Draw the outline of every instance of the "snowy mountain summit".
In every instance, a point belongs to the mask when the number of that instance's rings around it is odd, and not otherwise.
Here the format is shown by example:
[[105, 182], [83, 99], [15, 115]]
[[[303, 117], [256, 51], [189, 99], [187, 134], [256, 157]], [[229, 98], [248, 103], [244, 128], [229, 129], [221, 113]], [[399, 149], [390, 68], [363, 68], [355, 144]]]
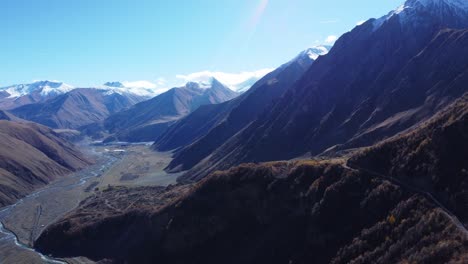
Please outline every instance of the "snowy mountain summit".
[[464, 28], [468, 27], [468, 0], [408, 0], [402, 5], [388, 14], [374, 21], [374, 27], [378, 28], [391, 18], [398, 17], [401, 23], [408, 24], [418, 24], [421, 20], [421, 16], [425, 16], [425, 18], [431, 17], [434, 22], [438, 24], [453, 28]]
[[231, 90], [230, 88], [219, 81], [214, 77], [210, 77], [208, 80], [204, 81], [197, 81], [199, 82], [192, 81], [185, 84], [187, 85], [183, 86], [188, 89], [192, 89], [196, 90], [199, 89], [203, 90], [210, 89], [218, 89]]
[[9, 94], [9, 98], [15, 98], [27, 95], [36, 94], [46, 97], [47, 96], [57, 95], [65, 93], [70, 91], [74, 89], [74, 87], [70, 85], [66, 84], [62, 82], [50, 81], [38, 81], [28, 84], [19, 84], [0, 88], [0, 90]]
[[310, 59], [315, 60], [320, 56], [326, 55], [329, 51], [331, 47], [329, 46], [324, 46], [320, 45], [322, 46], [315, 46], [308, 49], [303, 52], [303, 54], [307, 54], [308, 55]]
[[106, 82], [104, 85], [104, 86], [109, 87], [124, 88], [125, 86], [120, 82]]
[[305, 50], [300, 53], [293, 59], [287, 63], [281, 66], [280, 68], [284, 68], [294, 63], [298, 63], [301, 65], [307, 65], [307, 67], [319, 57], [328, 54], [328, 53], [332, 46], [327, 46], [321, 45], [319, 46], [314, 46]]
[[123, 83], [116, 81], [112, 81], [114, 82], [107, 82], [103, 84], [103, 86], [97, 88], [108, 91], [107, 92], [107, 94], [112, 94], [114, 93], [123, 95], [126, 94], [134, 95], [144, 97], [153, 97], [159, 94], [156, 90], [151, 88], [143, 87], [128, 86]]
[[405, 3], [409, 5], [415, 2], [419, 2], [421, 4], [425, 6], [440, 7], [444, 6], [442, 5], [447, 5], [452, 7], [461, 8], [467, 10], [468, 10], [468, 1], [464, 0], [410, 0]]

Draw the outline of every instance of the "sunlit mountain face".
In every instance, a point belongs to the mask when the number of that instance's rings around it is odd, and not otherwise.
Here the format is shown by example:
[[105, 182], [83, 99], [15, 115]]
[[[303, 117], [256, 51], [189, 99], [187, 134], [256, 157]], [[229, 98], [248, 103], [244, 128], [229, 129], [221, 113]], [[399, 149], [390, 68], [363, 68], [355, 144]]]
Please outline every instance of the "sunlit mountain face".
[[391, 3], [365, 0], [360, 2], [276, 1], [223, 2], [185, 1], [183, 6], [174, 2], [134, 1], [91, 2], [4, 2], [0, 28], [2, 53], [0, 96], [0, 263], [126, 263], [211, 264], [266, 263], [272, 264], [331, 263], [468, 263], [468, 2], [464, 0], [408, 0], [392, 10]]

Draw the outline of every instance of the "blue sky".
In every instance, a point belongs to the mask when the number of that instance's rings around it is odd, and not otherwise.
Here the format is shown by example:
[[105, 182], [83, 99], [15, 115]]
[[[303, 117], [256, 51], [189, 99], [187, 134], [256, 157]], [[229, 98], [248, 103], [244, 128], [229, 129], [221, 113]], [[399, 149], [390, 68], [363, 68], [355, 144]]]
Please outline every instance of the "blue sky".
[[146, 81], [161, 86], [169, 86], [181, 80], [177, 75], [191, 76], [199, 71], [234, 73], [251, 72], [275, 67], [287, 61], [305, 48], [318, 44], [325, 44], [328, 36], [338, 36], [354, 27], [358, 21], [381, 16], [401, 4], [403, 0], [353, 0], [200, 0], [194, 1], [184, 0], [77, 0], [73, 1], [55, 0], [1, 0], [0, 7], [0, 86], [45, 79], [62, 81], [81, 87], [101, 84], [107, 81]]

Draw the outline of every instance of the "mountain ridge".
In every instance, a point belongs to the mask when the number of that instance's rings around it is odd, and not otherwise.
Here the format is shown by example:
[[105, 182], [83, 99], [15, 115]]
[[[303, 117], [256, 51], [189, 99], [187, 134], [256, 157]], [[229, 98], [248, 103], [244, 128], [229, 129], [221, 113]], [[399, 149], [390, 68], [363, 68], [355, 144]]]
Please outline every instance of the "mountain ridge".
[[[335, 145], [344, 145], [352, 139], [354, 147], [373, 144], [383, 137], [392, 135], [417, 124], [419, 120], [427, 118], [463, 94], [464, 90], [463, 81], [466, 77], [466, 54], [467, 37], [466, 30], [444, 29], [447, 24], [455, 26], [459, 23], [448, 17], [442, 22], [424, 13], [416, 13], [423, 22], [415, 26], [403, 27], [398, 17], [392, 17], [376, 31], [371, 20], [343, 35], [327, 55], [319, 58], [293, 88], [288, 90], [272, 109], [259, 118], [241, 133], [231, 138], [221, 147], [210, 153], [210, 157], [195, 164], [189, 159], [175, 159], [168, 167], [169, 172], [192, 168], [183, 178], [188, 179], [198, 179], [217, 169], [225, 169], [244, 162], [258, 162], [274, 160], [290, 159], [309, 153], [316, 155]], [[438, 71], [439, 67], [450, 71]]]
[[114, 93], [108, 94], [106, 90], [87, 88], [78, 88], [43, 102], [25, 105], [11, 110], [13, 114], [21, 118], [42, 124], [54, 128], [66, 128], [75, 129], [102, 120], [111, 114], [117, 112], [134, 104], [144, 99], [142, 98]]
[[[239, 131], [246, 125], [252, 121], [276, 99], [280, 97], [308, 68], [314, 62], [309, 53], [310, 49], [302, 52], [290, 61], [282, 65], [272, 72], [268, 74], [253, 85], [251, 89], [237, 98], [222, 104], [213, 106], [207, 106], [196, 111], [172, 126], [156, 140], [152, 148], [162, 151], [166, 151], [175, 149], [179, 149], [175, 155], [176, 161], [185, 155], [193, 155], [194, 158], [199, 160], [205, 157], [204, 155], [211, 149], [218, 147], [225, 140]], [[323, 55], [323, 49], [321, 51]]]
[[189, 82], [185, 86], [173, 88], [149, 100], [141, 102], [127, 109], [112, 115], [102, 121], [102, 124], [96, 124], [99, 128], [90, 128], [91, 133], [101, 133], [96, 131], [104, 131], [111, 134], [105, 141], [129, 141], [133, 142], [144, 141], [153, 141], [171, 125], [176, 121], [186, 115], [205, 105], [222, 103], [238, 96], [239, 95], [217, 80], [213, 78], [209, 83], [203, 83]]
[[92, 162], [77, 150], [73, 145], [62, 139], [54, 132], [49, 128], [33, 123], [22, 123], [4, 120], [0, 120], [0, 175], [2, 176], [0, 182], [0, 205], [5, 206], [12, 203], [16, 200], [22, 198], [36, 189], [43, 186], [53, 180], [77, 170], [82, 169], [91, 164]]

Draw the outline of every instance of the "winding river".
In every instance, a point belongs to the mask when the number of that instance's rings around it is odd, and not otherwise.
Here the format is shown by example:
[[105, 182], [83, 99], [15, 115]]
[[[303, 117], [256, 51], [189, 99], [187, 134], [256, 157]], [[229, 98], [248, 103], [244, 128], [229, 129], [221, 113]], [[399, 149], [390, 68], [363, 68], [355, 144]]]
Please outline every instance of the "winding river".
[[107, 154], [101, 153], [96, 160], [96, 164], [89, 167], [83, 170], [62, 178], [31, 194], [19, 200], [14, 204], [0, 209], [0, 263], [68, 263], [61, 260], [46, 256], [36, 251], [32, 246], [33, 240], [50, 224], [78, 206], [79, 202], [89, 194], [89, 187], [93, 181], [97, 181], [119, 158]]

